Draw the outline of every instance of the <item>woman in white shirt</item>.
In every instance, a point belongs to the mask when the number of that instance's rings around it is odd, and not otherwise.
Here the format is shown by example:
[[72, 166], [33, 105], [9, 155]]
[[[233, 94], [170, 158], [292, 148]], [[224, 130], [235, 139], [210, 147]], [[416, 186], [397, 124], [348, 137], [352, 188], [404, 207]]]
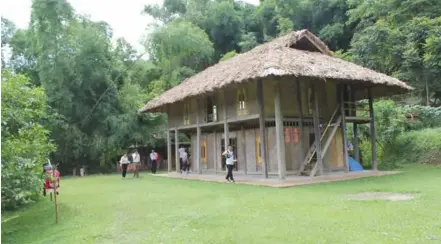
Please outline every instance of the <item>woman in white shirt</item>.
[[226, 165], [228, 173], [227, 174], [226, 178], [227, 182], [231, 182], [234, 183], [235, 181], [233, 177], [233, 173], [232, 172], [234, 164], [237, 160], [234, 158], [234, 154], [233, 150], [231, 146], [228, 146], [228, 149], [224, 152], [221, 155], [226, 157]]
[[125, 154], [121, 157], [120, 162], [121, 167], [122, 171], [122, 177], [125, 178], [127, 172], [128, 164], [130, 163], [128, 158], [127, 153], [123, 153]]

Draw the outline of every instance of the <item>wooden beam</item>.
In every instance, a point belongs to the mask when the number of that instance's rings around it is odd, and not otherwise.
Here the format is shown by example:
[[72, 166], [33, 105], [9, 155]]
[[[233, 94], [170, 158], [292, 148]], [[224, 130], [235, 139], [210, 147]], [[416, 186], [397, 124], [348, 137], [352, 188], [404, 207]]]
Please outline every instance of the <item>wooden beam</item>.
[[285, 152], [285, 148], [283, 132], [283, 117], [281, 109], [280, 87], [280, 83], [276, 83], [275, 86], [275, 94], [274, 98], [275, 108], [275, 115], [276, 137], [277, 156], [278, 162], [278, 173], [279, 179], [284, 180], [286, 177], [286, 167]]
[[180, 165], [179, 148], [179, 133], [177, 129], [175, 129], [175, 154], [176, 170], [179, 174], [181, 170]]
[[241, 126], [241, 135], [242, 139], [241, 142], [242, 152], [241, 152], [243, 156], [243, 162], [238, 162], [244, 164], [244, 173], [246, 176], [247, 172], [247, 163], [246, 146], [246, 134], [243, 126]]
[[199, 125], [200, 125], [200, 113], [199, 115], [200, 110], [199, 99], [196, 99], [196, 126], [197, 124], [196, 131], [197, 131], [196, 136], [196, 165], [198, 174], [202, 174], [201, 159], [201, 129]]
[[376, 141], [375, 126], [375, 122], [373, 104], [373, 100], [371, 88], [368, 88], [368, 97], [369, 103], [370, 123], [370, 132], [371, 136], [372, 156], [372, 166], [373, 170], [377, 170], [377, 166], [376, 147]]
[[261, 152], [262, 168], [264, 178], [268, 178], [268, 174], [266, 161], [266, 140], [265, 119], [264, 103], [263, 96], [263, 82], [260, 78], [258, 81], [257, 79], [257, 103], [259, 115], [259, 120], [260, 148]]
[[342, 120], [341, 121], [342, 140], [343, 146], [343, 160], [345, 167], [345, 171], [349, 173], [349, 167], [348, 148], [348, 144], [346, 130], [346, 123], [345, 104], [345, 90], [346, 92], [345, 86], [347, 85], [341, 84], [339, 88], [340, 90], [340, 111]]
[[[318, 165], [319, 173], [321, 175], [323, 175], [323, 160], [321, 144], [320, 120], [319, 105], [319, 100], [318, 91], [316, 90], [317, 86], [313, 84], [312, 87], [312, 93], [314, 100], [314, 109], [313, 113], [314, 121], [314, 130], [316, 146], [317, 165]], [[315, 173], [311, 175], [315, 177]]]
[[301, 162], [303, 162], [305, 158], [304, 151], [305, 153], [304, 142], [304, 120], [303, 111], [302, 96], [300, 80], [297, 77], [296, 82], [296, 87], [297, 99], [297, 103], [299, 107], [300, 120], [299, 124], [300, 134], [300, 146], [301, 150], [300, 154]]
[[170, 133], [171, 134], [170, 130], [167, 130], [167, 154], [168, 172], [171, 172], [172, 170], [172, 150], [171, 146], [172, 148], [171, 141], [171, 137]]

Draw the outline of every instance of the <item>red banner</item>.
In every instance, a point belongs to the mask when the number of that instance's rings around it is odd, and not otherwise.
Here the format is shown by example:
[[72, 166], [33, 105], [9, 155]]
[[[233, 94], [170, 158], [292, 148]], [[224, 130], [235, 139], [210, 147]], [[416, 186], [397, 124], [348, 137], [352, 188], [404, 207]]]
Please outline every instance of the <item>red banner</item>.
[[291, 141], [291, 137], [290, 128], [284, 128], [284, 135], [285, 143], [290, 143]]
[[287, 127], [289, 128], [284, 128], [284, 135], [285, 143], [292, 143], [298, 144], [300, 141], [300, 132], [299, 128]]

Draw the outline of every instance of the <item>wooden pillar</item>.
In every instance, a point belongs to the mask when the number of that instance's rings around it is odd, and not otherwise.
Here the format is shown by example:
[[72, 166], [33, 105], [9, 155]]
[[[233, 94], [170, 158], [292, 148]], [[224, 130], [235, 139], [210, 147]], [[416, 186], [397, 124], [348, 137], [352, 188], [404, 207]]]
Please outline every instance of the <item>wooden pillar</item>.
[[200, 116], [199, 112], [200, 112], [199, 100], [197, 98], [196, 103], [196, 132], [197, 130], [196, 137], [196, 162], [197, 170], [198, 174], [202, 174], [201, 159], [201, 135], [200, 120]]
[[345, 172], [349, 172], [349, 167], [348, 148], [348, 144], [346, 130], [346, 121], [345, 100], [344, 102], [346, 88], [345, 90], [345, 86], [347, 85], [341, 84], [339, 88], [340, 90], [340, 111], [342, 119], [341, 120], [342, 141], [343, 145], [343, 160], [345, 167]]
[[268, 179], [267, 163], [266, 152], [266, 139], [265, 118], [264, 104], [263, 97], [263, 82], [260, 78], [258, 81], [257, 79], [257, 101], [259, 116], [260, 147], [261, 153], [262, 166], [263, 176]]
[[[323, 161], [321, 143], [320, 119], [319, 106], [319, 98], [317, 90], [317, 86], [313, 84], [312, 87], [312, 93], [314, 100], [314, 107], [313, 116], [314, 130], [316, 147], [317, 165], [318, 170], [320, 175], [323, 175]], [[315, 174], [311, 175], [314, 176]]]
[[226, 151], [229, 145], [229, 128], [227, 118], [227, 103], [225, 93], [225, 91], [223, 91], [222, 94], [223, 99], [222, 109], [224, 121], [224, 147]]
[[372, 168], [373, 170], [377, 170], [377, 166], [376, 149], [376, 143], [375, 124], [374, 114], [373, 105], [373, 100], [371, 88], [368, 88], [368, 97], [369, 103], [370, 123], [370, 132], [371, 136], [372, 156]]
[[167, 129], [167, 154], [168, 172], [171, 172], [172, 170], [172, 154], [171, 137], [171, 133], [169, 129]]
[[304, 131], [304, 120], [303, 115], [302, 94], [300, 81], [297, 77], [296, 81], [296, 85], [297, 101], [299, 107], [300, 123], [299, 121], [300, 137], [300, 146], [301, 150], [300, 155], [301, 161], [302, 163], [305, 158], [305, 154], [304, 156], [305, 151], [304, 144], [304, 136], [305, 138]]
[[283, 180], [286, 176], [286, 169], [285, 148], [283, 132], [283, 117], [281, 109], [280, 94], [280, 84], [276, 82], [275, 89], [275, 95], [274, 99], [275, 107], [275, 115], [276, 137], [277, 156], [278, 162], [278, 173], [279, 179]]
[[241, 144], [242, 150], [241, 152], [243, 156], [243, 162], [238, 162], [244, 164], [244, 173], [246, 176], [247, 172], [247, 163], [246, 146], [246, 134], [244, 129], [242, 125], [241, 130], [241, 139], [242, 137]]
[[218, 144], [216, 143], [218, 142], [217, 133], [215, 129], [214, 131], [214, 153], [213, 157], [214, 163], [215, 174], [217, 174], [218, 166], [218, 161], [217, 161], [220, 156], [218, 155], [220, 155], [217, 151], [218, 147], [217, 149]]
[[353, 127], [354, 141], [353, 145], [354, 149], [354, 157], [357, 162], [361, 162], [360, 155], [359, 141], [358, 132], [358, 125], [357, 123], [353, 123]]
[[[353, 125], [354, 142], [353, 143], [354, 151], [354, 155], [353, 155], [356, 161], [361, 162], [360, 159], [359, 141], [358, 134], [358, 124], [354, 122]], [[350, 90], [351, 90], [351, 100], [353, 112], [352, 116], [356, 117], [357, 115], [356, 110], [356, 106], [355, 104], [356, 100], [355, 93], [355, 89], [353, 85]]]
[[179, 174], [180, 172], [180, 165], [179, 148], [179, 133], [177, 129], [175, 129], [175, 154], [176, 170]]

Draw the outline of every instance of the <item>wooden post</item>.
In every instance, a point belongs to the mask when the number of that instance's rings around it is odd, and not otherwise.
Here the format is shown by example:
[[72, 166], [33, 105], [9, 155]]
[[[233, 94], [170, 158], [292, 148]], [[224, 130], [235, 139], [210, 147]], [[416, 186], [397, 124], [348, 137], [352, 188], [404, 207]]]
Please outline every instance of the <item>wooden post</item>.
[[215, 129], [214, 132], [214, 159], [213, 157], [214, 162], [215, 174], [217, 174], [218, 167], [218, 163], [217, 160], [219, 156], [218, 152], [217, 151], [218, 148], [217, 147], [218, 144], [216, 143], [218, 142], [217, 133]]
[[244, 164], [244, 173], [246, 176], [247, 172], [247, 163], [246, 146], [246, 134], [244, 129], [242, 125], [241, 130], [241, 138], [242, 136], [241, 144], [243, 157], [243, 162], [239, 162]]
[[344, 95], [346, 90], [344, 84], [340, 84], [340, 111], [342, 119], [341, 122], [342, 139], [343, 147], [343, 160], [345, 167], [345, 172], [349, 172], [349, 167], [348, 148], [348, 144], [346, 130], [346, 123], [345, 106]]
[[314, 109], [313, 113], [314, 129], [315, 138], [316, 146], [316, 150], [317, 162], [320, 176], [321, 175], [323, 175], [323, 160], [321, 146], [321, 140], [320, 123], [319, 102], [319, 97], [316, 89], [317, 87], [316, 85], [312, 85], [312, 93], [314, 100]]
[[[224, 149], [227, 150], [229, 145], [229, 130], [227, 118], [227, 104], [226, 99], [225, 92], [223, 89], [222, 93], [223, 101], [222, 108], [224, 120]], [[221, 153], [223, 153], [222, 151]]]
[[300, 123], [299, 121], [300, 137], [300, 146], [301, 150], [300, 155], [301, 161], [302, 163], [305, 158], [305, 156], [304, 154], [305, 150], [304, 145], [304, 124], [303, 111], [301, 87], [300, 81], [297, 77], [296, 82], [297, 102], [299, 107]]
[[283, 132], [283, 117], [281, 109], [280, 94], [280, 84], [276, 82], [275, 89], [275, 95], [274, 99], [275, 107], [275, 115], [276, 137], [277, 156], [278, 162], [278, 169], [279, 179], [284, 180], [286, 176], [286, 167], [285, 152], [285, 148]]
[[171, 135], [170, 135], [171, 133], [169, 129], [167, 129], [167, 154], [168, 172], [171, 172], [172, 170], [172, 158], [171, 154], [172, 156], [171, 139]]
[[196, 162], [197, 170], [198, 174], [202, 174], [201, 159], [201, 137], [200, 118], [200, 113], [199, 115], [200, 109], [199, 101], [200, 100], [196, 99], [196, 127], [197, 134], [196, 132]]
[[369, 103], [370, 123], [370, 132], [371, 136], [372, 156], [372, 166], [373, 170], [377, 171], [377, 167], [376, 148], [376, 143], [375, 124], [374, 114], [373, 105], [373, 100], [371, 88], [368, 88], [368, 97]]
[[175, 154], [176, 170], [179, 174], [181, 170], [180, 166], [180, 162], [179, 147], [179, 133], [177, 129], [175, 129]]
[[360, 155], [359, 143], [358, 132], [358, 124], [354, 122], [353, 125], [354, 143], [353, 142], [354, 152], [354, 157], [357, 162], [361, 162]]
[[57, 167], [57, 165], [55, 165], [52, 170], [53, 171], [54, 183], [53, 193], [54, 195], [55, 212], [55, 223], [58, 224], [58, 212], [57, 195], [57, 185], [58, 183], [56, 175]]
[[259, 116], [260, 141], [261, 158], [262, 162], [262, 168], [263, 174], [265, 178], [268, 178], [266, 151], [266, 140], [265, 119], [264, 103], [263, 98], [263, 82], [260, 78], [258, 81], [257, 79], [257, 101]]
[[[354, 153], [354, 157], [356, 161], [361, 162], [360, 159], [359, 141], [358, 134], [358, 124], [354, 122], [353, 125], [354, 143], [353, 141]], [[356, 103], [355, 93], [355, 89], [353, 85], [350, 90], [351, 90], [351, 99], [352, 107], [353, 111], [351, 116], [357, 117], [356, 108], [355, 101]]]

